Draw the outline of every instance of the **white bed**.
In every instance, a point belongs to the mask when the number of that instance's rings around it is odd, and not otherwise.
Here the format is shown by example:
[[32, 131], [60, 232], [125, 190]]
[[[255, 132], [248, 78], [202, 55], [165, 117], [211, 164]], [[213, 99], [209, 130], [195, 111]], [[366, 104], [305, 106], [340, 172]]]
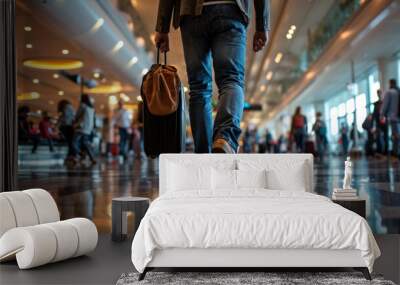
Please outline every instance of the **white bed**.
[[[305, 154], [291, 155], [280, 155], [264, 154], [260, 155], [182, 154], [166, 154], [160, 156], [160, 197], [153, 202], [141, 223], [132, 243], [132, 261], [137, 270], [142, 273], [141, 279], [149, 269], [157, 267], [238, 267], [352, 267], [364, 269], [363, 273], [368, 278], [375, 259], [381, 254], [367, 223], [362, 217], [332, 202], [328, 198], [312, 194], [313, 166], [312, 155]], [[230, 178], [235, 178], [233, 186]]]

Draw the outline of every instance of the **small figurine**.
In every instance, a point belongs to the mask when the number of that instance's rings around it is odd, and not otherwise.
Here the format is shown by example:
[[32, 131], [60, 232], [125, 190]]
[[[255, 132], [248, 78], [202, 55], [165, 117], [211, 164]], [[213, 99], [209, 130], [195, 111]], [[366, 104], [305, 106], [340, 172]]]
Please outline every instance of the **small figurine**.
[[352, 163], [350, 157], [347, 157], [347, 159], [345, 162], [345, 167], [343, 183], [343, 188], [344, 190], [348, 189], [352, 189], [351, 185], [352, 179]]

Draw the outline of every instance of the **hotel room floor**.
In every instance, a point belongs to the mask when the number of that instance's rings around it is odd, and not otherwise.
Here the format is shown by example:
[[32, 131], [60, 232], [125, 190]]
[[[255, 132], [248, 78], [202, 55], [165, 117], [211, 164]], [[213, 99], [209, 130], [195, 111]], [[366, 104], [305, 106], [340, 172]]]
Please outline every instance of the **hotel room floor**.
[[[115, 284], [122, 273], [133, 272], [134, 268], [131, 262], [130, 257], [131, 238], [121, 242], [112, 242], [109, 233], [102, 233], [99, 238], [99, 242], [96, 250], [88, 255], [28, 270], [19, 270], [17, 266], [16, 262], [11, 262], [0, 264], [0, 284], [5, 285], [15, 285], [30, 284], [34, 285], [55, 284], [95, 284], [99, 285], [106, 284]], [[399, 258], [400, 252], [400, 235], [381, 235], [376, 237], [377, 241], [382, 252], [382, 257], [377, 260], [375, 264], [374, 273], [382, 274], [387, 279], [399, 284], [400, 280], [400, 262]]]
[[[120, 165], [117, 161], [101, 160], [99, 164], [92, 167], [86, 166], [79, 166], [71, 168], [63, 166], [28, 166], [20, 167], [18, 179], [18, 185], [19, 189], [38, 187], [48, 190], [56, 200], [63, 219], [80, 216], [91, 218], [96, 224], [101, 234], [97, 250], [88, 257], [84, 257], [46, 266], [32, 270], [24, 271], [19, 271], [14, 263], [8, 263], [0, 266], [0, 284], [114, 284], [122, 272], [134, 271], [130, 259], [130, 242], [114, 243], [110, 241], [111, 219], [111, 201], [113, 197], [124, 196], [140, 196], [154, 199], [158, 194], [158, 173], [157, 160], [142, 160], [130, 160]], [[367, 219], [376, 237], [383, 254], [376, 262], [376, 271], [384, 274], [386, 278], [400, 283], [400, 163], [396, 161], [389, 161], [385, 159], [374, 159], [368, 160], [363, 158], [354, 162], [354, 187], [358, 189], [361, 197], [367, 200]], [[315, 192], [324, 195], [330, 196], [334, 187], [340, 186], [343, 176], [343, 158], [331, 157], [324, 162], [315, 164]]]

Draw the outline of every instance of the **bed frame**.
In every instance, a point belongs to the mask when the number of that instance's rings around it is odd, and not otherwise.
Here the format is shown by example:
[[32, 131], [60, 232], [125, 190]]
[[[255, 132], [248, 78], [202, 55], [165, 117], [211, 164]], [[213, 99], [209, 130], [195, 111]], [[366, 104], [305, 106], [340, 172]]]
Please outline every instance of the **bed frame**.
[[[310, 269], [310, 271], [317, 269], [325, 268], [330, 270], [340, 268], [352, 268], [362, 272], [367, 281], [372, 279], [359, 250], [301, 249], [276, 249], [222, 248], [214, 249], [216, 248], [199, 249], [193, 248], [171, 248], [169, 249], [159, 249], [154, 252], [153, 258], [143, 272], [139, 276], [139, 280], [143, 280], [147, 272], [156, 269], [183, 269], [183, 271], [196, 271], [200, 268], [212, 271], [223, 268], [229, 271], [254, 271], [254, 269], [261, 271], [283, 268], [287, 271], [295, 269]], [[210, 154], [200, 156], [195, 154], [162, 154], [160, 157], [160, 186], [159, 184], [160, 195], [166, 192], [165, 188], [167, 177], [167, 161], [171, 159], [197, 160], [195, 159], [205, 160], [211, 164], [213, 160], [224, 159], [238, 159], [242, 158], [269, 159], [273, 160], [280, 159], [296, 160], [305, 161], [306, 172], [308, 185], [306, 191], [313, 192], [313, 156], [309, 154], [244, 154], [232, 155]]]
[[222, 268], [237, 271], [254, 271], [255, 268], [260, 271], [273, 268], [283, 268], [288, 271], [291, 269], [299, 268], [303, 269], [308, 268], [312, 269], [319, 268], [333, 269], [338, 268], [352, 268], [362, 272], [367, 281], [372, 279], [359, 250], [338, 250], [316, 249], [239, 249], [235, 248], [217, 249], [170, 248], [172, 249], [156, 250], [154, 253], [153, 259], [139, 276], [139, 280], [143, 280], [147, 272], [159, 268], [181, 268], [185, 270], [189, 269], [195, 271], [199, 269], [206, 269], [211, 271]]

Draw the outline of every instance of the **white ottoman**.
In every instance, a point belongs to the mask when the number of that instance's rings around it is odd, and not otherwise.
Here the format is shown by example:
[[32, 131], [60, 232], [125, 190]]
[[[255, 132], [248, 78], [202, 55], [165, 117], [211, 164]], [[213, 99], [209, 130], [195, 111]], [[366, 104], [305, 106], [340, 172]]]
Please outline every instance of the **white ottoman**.
[[59, 221], [59, 213], [55, 202], [47, 191], [40, 189], [31, 189], [31, 190], [0, 193], [0, 211], [1, 215], [0, 228], [0, 261], [10, 260], [16, 258], [18, 265], [20, 269], [26, 269], [86, 254], [95, 249], [98, 239], [98, 235], [96, 227], [92, 221], [84, 218], [77, 218], [61, 221]]

